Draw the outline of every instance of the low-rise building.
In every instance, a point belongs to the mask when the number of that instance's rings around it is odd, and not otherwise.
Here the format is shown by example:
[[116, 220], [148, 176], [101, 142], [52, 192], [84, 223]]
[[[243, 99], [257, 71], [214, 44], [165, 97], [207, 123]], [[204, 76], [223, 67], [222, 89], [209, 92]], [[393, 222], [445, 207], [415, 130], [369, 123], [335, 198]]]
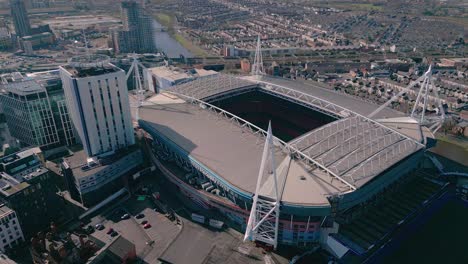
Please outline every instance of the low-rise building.
[[161, 89], [166, 89], [172, 86], [193, 80], [193, 77], [181, 69], [172, 67], [161, 66], [163, 67], [157, 67], [146, 69], [144, 71], [144, 80], [149, 90], [156, 93]]
[[4, 204], [0, 204], [0, 251], [4, 252], [10, 248], [12, 248], [17, 245], [24, 241], [23, 233], [18, 219], [16, 215], [15, 211], [14, 211]]
[[143, 166], [143, 154], [139, 149], [134, 146], [129, 148], [117, 151], [115, 154], [105, 157], [93, 158], [88, 158], [84, 150], [76, 152], [71, 156], [65, 158], [61, 165], [61, 170], [66, 182], [67, 188], [72, 198], [87, 207], [95, 205], [121, 189], [125, 186], [126, 177], [131, 174], [138, 171]]
[[55, 43], [56, 39], [54, 34], [50, 32], [44, 32], [42, 33], [29, 36], [25, 36], [21, 38], [20, 42], [22, 45], [20, 46], [24, 46], [23, 42], [24, 43], [25, 43], [29, 42], [33, 48], [37, 48], [46, 47]]
[[95, 256], [88, 260], [87, 264], [121, 264], [132, 263], [137, 259], [135, 243], [134, 244], [122, 236], [118, 236], [103, 246], [95, 255]]
[[86, 263], [99, 249], [95, 242], [86, 235], [82, 234], [62, 233], [58, 233], [53, 229], [48, 233], [40, 232], [31, 239], [31, 255], [35, 264], [79, 264]]

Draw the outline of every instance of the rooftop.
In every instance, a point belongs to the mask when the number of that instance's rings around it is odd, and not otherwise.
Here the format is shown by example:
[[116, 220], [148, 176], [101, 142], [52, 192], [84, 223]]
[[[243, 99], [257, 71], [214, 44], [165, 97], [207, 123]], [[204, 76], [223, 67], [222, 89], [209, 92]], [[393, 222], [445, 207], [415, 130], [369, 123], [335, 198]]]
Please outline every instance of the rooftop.
[[26, 188], [30, 186], [28, 181], [38, 176], [45, 175], [43, 174], [49, 173], [47, 169], [43, 167], [36, 167], [38, 168], [31, 169], [22, 173], [23, 174], [10, 175], [4, 172], [0, 172], [0, 193], [7, 196], [11, 195]]
[[73, 170], [73, 175], [78, 178], [82, 177], [86, 177], [90, 175], [94, 174], [106, 168], [106, 165], [97, 164], [94, 166], [84, 170], [85, 169], [81, 169], [88, 164], [88, 157], [85, 151], [86, 150], [80, 150], [78, 151], [73, 153], [73, 155], [66, 157], [62, 160], [66, 163], [66, 167], [71, 168], [72, 172]]
[[[151, 101], [157, 104], [160, 98], [162, 105], [148, 105], [140, 108], [140, 119], [152, 129], [178, 146], [192, 158], [216, 174], [222, 177], [222, 181], [248, 195], [254, 193], [261, 162], [264, 139], [224, 119], [220, 118], [214, 114], [196, 105], [186, 103], [182, 100], [171, 95], [167, 96], [163, 93], [153, 97]], [[336, 181], [332, 183], [326, 177], [318, 172], [314, 175], [308, 173], [298, 161], [287, 159], [287, 155], [278, 148], [275, 153], [275, 159], [278, 164], [284, 163], [287, 168], [284, 175], [287, 179], [283, 196], [283, 201], [296, 204], [328, 205], [327, 195], [342, 191], [346, 187]], [[263, 184], [265, 188], [264, 193], [268, 193], [268, 179], [264, 178]], [[302, 192], [297, 192], [297, 188], [307, 188], [307, 196]], [[307, 180], [302, 180], [301, 175], [307, 176]], [[171, 97], [174, 103], [170, 104]]]
[[174, 82], [179, 80], [183, 80], [192, 78], [192, 76], [188, 74], [184, 71], [183, 70], [171, 67], [162, 66], [160, 67], [156, 67], [148, 69], [151, 73], [161, 78], [165, 78], [166, 79]]
[[70, 168], [73, 172], [74, 177], [79, 178], [90, 176], [103, 170], [108, 166], [114, 162], [119, 160], [128, 154], [134, 152], [138, 150], [137, 146], [131, 146], [124, 149], [120, 150], [115, 153], [104, 158], [100, 158], [96, 160], [89, 164], [89, 158], [84, 150], [80, 150], [73, 153], [73, 155], [63, 158], [63, 163], [66, 168]]
[[0, 218], [4, 217], [3, 216], [3, 215], [8, 214], [13, 211], [10, 208], [4, 204], [0, 204]]
[[[386, 126], [364, 117], [376, 109], [377, 105], [333, 92], [323, 88], [296, 82], [264, 78], [260, 84], [265, 91], [286, 92], [273, 89], [272, 85], [284, 86], [293, 91], [309, 94], [321, 100], [328, 100], [342, 107], [333, 109], [327, 106], [323, 108], [342, 117], [338, 120], [311, 131], [293, 140], [289, 144], [305, 156], [314, 160], [355, 187], [359, 188], [384, 171], [413, 153], [421, 149], [423, 145], [416, 142], [421, 139], [419, 125], [399, 118], [388, 121]], [[254, 192], [262, 154], [264, 139], [234, 122], [199, 105], [185, 102], [184, 97], [166, 92], [153, 96], [140, 110], [140, 125], [145, 129], [155, 132], [176, 145], [191, 158], [209, 170], [224, 183], [244, 193], [250, 194]], [[283, 202], [295, 204], [328, 205], [327, 196], [349, 190], [348, 186], [343, 182], [334, 180], [321, 169], [310, 168], [300, 159], [288, 159], [288, 155], [277, 146], [275, 157], [278, 173], [285, 182], [283, 197]], [[255, 84], [246, 80], [235, 81], [229, 86], [215, 78], [209, 78], [200, 82], [200, 88], [187, 83], [173, 88], [177, 93], [191, 95], [202, 100], [219, 96], [235, 91], [240, 91]], [[379, 118], [392, 117], [400, 117], [404, 114], [386, 108], [380, 113]], [[271, 191], [271, 184], [267, 178], [262, 184], [262, 193], [267, 196]], [[307, 103], [321, 105], [314, 99]], [[217, 85], [206, 85], [210, 81], [216, 81]], [[345, 113], [347, 110], [358, 114]]]
[[83, 78], [102, 75], [122, 71], [121, 69], [109, 63], [105, 64], [99, 65], [93, 65], [89, 67], [87, 65], [83, 67], [78, 67], [70, 65], [66, 65], [61, 67], [64, 69], [70, 74], [72, 78]]
[[45, 92], [45, 88], [43, 87], [38, 83], [34, 80], [28, 79], [24, 79], [26, 80], [11, 82], [7, 84], [1, 85], [0, 86], [2, 87], [2, 91], [16, 94], [20, 96], [24, 96], [41, 92]]

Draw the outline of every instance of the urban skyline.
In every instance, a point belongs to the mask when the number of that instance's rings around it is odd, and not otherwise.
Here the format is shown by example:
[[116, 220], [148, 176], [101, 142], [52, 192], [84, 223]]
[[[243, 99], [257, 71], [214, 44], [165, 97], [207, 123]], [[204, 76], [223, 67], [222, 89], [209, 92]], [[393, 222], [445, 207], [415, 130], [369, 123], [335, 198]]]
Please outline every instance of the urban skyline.
[[468, 263], [466, 249], [468, 210], [468, 100], [467, 15], [463, 1], [390, 1], [184, 0], [70, 0], [0, 0], [0, 241], [0, 258], [7, 263], [69, 263], [73, 264], [152, 263], [275, 263]]

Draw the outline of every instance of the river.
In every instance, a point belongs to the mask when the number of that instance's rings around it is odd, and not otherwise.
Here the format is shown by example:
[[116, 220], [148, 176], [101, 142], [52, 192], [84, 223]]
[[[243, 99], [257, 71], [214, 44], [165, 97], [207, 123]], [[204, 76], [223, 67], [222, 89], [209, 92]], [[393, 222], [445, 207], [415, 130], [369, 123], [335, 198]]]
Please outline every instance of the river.
[[155, 33], [155, 38], [156, 48], [161, 51], [165, 53], [169, 58], [178, 58], [182, 55], [187, 58], [193, 57], [193, 54], [174, 39], [165, 31], [160, 31], [164, 27], [157, 21], [153, 19], [153, 29]]

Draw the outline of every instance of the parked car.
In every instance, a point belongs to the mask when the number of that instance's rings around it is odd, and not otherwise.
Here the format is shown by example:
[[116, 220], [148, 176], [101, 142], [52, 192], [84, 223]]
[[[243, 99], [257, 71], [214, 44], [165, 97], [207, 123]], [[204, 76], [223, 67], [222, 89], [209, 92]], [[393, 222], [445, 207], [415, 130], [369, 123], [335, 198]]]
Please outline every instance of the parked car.
[[103, 230], [105, 228], [104, 225], [100, 224], [96, 224], [95, 227], [95, 229], [99, 230]]
[[130, 215], [129, 214], [125, 214], [121, 216], [122, 221], [123, 220], [131, 218], [130, 217]]
[[142, 213], [141, 213], [137, 215], [136, 216], [137, 219], [141, 219], [145, 217], [146, 216]]
[[113, 233], [114, 232], [115, 232], [113, 228], [109, 228], [107, 232], [105, 233], [109, 235]]
[[144, 224], [143, 228], [144, 227], [146, 229], [151, 228], [151, 224], [148, 223]]
[[146, 225], [148, 222], [149, 221], [145, 220], [141, 222], [142, 225]]
[[87, 234], [90, 234], [94, 232], [94, 227], [90, 225], [91, 226], [87, 226], [86, 230]]
[[114, 231], [109, 235], [112, 237], [114, 237], [118, 235], [118, 232]]

